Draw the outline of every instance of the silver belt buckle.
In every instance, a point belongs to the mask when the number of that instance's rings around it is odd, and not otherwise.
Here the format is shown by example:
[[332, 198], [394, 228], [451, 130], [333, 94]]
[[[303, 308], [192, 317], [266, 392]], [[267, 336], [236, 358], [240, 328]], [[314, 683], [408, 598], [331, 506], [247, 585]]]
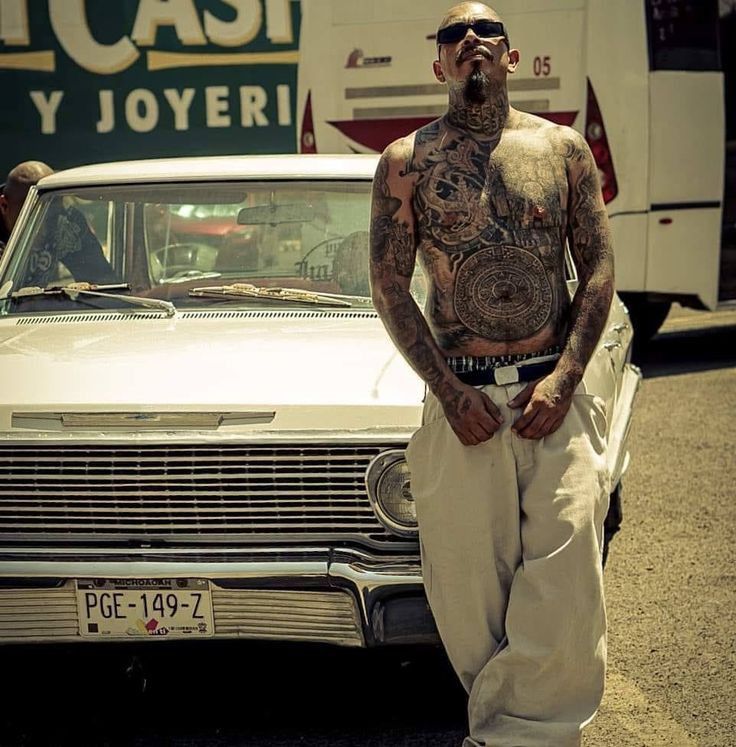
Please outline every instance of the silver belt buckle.
[[519, 382], [519, 374], [518, 367], [514, 365], [515, 366], [509, 366], [499, 367], [494, 369], [494, 377], [497, 385], [507, 385], [517, 383]]

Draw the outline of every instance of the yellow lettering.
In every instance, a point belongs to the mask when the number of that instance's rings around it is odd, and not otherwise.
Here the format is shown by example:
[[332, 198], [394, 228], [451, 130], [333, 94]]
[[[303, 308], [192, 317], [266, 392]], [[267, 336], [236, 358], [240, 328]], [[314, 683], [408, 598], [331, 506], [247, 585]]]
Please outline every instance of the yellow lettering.
[[100, 118], [96, 125], [96, 132], [103, 134], [113, 131], [115, 124], [114, 107], [113, 90], [99, 90]]
[[267, 37], [272, 43], [291, 44], [294, 40], [291, 11], [291, 4], [290, 0], [265, 0], [267, 20], [266, 31]]
[[159, 115], [159, 109], [157, 100], [154, 94], [150, 90], [142, 89], [135, 89], [128, 94], [125, 105], [126, 119], [131, 129], [137, 132], [148, 132], [154, 129], [158, 123]]
[[277, 85], [277, 102], [278, 124], [282, 126], [290, 126], [292, 122], [290, 95], [290, 86], [285, 84]]
[[61, 46], [76, 63], [90, 72], [102, 74], [113, 74], [128, 68], [138, 58], [139, 53], [128, 37], [124, 36], [115, 43], [107, 45], [98, 43], [93, 37], [88, 25], [84, 0], [49, 0], [49, 16], [52, 28]]
[[197, 13], [192, 0], [141, 0], [139, 6], [131, 36], [139, 46], [154, 46], [159, 26], [173, 26], [177, 36], [183, 45], [204, 45], [207, 41], [202, 30]]
[[175, 130], [189, 130], [189, 109], [195, 94], [195, 89], [191, 88], [185, 88], [181, 93], [175, 89], [164, 89], [164, 95], [171, 107], [175, 117]]
[[239, 90], [240, 92], [241, 114], [241, 124], [243, 127], [262, 126], [267, 126], [269, 122], [263, 111], [267, 103], [267, 98], [266, 91], [260, 86], [241, 86]]
[[229, 90], [227, 86], [209, 86], [205, 88], [206, 116], [207, 126], [212, 128], [219, 127], [229, 127], [231, 124], [231, 117], [227, 114], [229, 107], [228, 94], [229, 96]]
[[28, 23], [28, 15], [27, 0], [0, 0], [0, 39], [7, 45], [22, 46], [26, 46], [30, 44], [30, 39]]
[[262, 12], [260, 0], [221, 0], [236, 10], [236, 16], [233, 20], [228, 22], [217, 18], [208, 11], [204, 11], [204, 29], [209, 39], [216, 44], [226, 47], [245, 45], [254, 39], [259, 32], [262, 24]]
[[30, 96], [41, 117], [41, 130], [42, 134], [55, 134], [56, 130], [56, 113], [63, 97], [64, 93], [58, 90], [52, 92], [49, 98], [41, 91], [31, 91]]

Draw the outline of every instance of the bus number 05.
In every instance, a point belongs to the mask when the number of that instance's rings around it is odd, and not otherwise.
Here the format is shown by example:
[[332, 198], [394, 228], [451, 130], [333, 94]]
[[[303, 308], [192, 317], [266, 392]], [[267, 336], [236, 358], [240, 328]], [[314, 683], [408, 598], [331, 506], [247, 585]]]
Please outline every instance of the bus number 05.
[[551, 65], [550, 56], [540, 57], [538, 56], [533, 59], [533, 71], [535, 76], [548, 76], [551, 71]]

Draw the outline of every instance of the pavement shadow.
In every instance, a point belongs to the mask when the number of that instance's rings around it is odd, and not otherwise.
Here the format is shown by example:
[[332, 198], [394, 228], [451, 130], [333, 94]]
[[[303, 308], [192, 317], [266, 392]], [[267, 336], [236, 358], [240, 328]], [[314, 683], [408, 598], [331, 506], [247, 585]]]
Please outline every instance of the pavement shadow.
[[641, 367], [645, 378], [659, 377], [726, 368], [736, 366], [736, 324], [667, 332], [658, 334], [650, 341], [644, 350], [634, 348], [634, 362]]
[[136, 645], [96, 644], [92, 647], [23, 647], [11, 651], [5, 662], [4, 680], [0, 685], [0, 746], [5, 747], [89, 747], [293, 747], [427, 747], [455, 747], [464, 737], [465, 697], [441, 651], [435, 648], [388, 651], [342, 649], [319, 645], [233, 641]]

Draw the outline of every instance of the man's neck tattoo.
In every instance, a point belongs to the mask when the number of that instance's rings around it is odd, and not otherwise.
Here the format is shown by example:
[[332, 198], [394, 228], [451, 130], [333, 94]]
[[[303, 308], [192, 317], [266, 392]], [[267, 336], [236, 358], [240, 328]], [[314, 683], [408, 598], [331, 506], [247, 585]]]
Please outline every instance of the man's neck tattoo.
[[489, 80], [483, 73], [474, 73], [468, 81], [449, 88], [449, 106], [446, 118], [449, 124], [459, 129], [493, 138], [499, 138], [510, 114], [507, 90], [504, 86]]

